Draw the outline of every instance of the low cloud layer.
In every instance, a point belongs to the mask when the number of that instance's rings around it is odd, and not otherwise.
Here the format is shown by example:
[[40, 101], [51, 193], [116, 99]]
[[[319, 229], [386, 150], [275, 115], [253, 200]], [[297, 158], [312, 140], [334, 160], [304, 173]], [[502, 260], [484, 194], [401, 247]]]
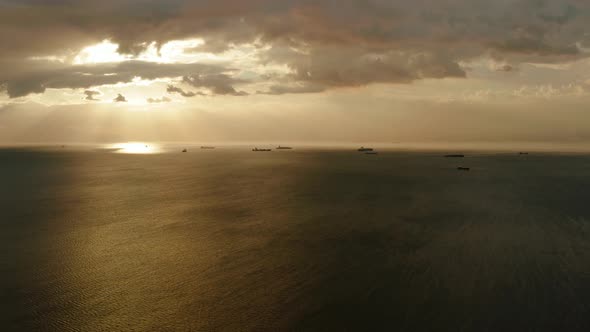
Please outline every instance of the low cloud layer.
[[[184, 75], [188, 73], [197, 73], [194, 75], [214, 75], [223, 72], [224, 68], [214, 65], [192, 64], [164, 64], [141, 61], [126, 61], [119, 63], [109, 63], [90, 65], [73, 65], [55, 64], [50, 62], [38, 63], [38, 67], [31, 70], [24, 69], [18, 72], [7, 71], [0, 75], [7, 77], [5, 84], [8, 95], [12, 98], [25, 96], [32, 93], [42, 93], [48, 88], [58, 89], [63, 88], [80, 89], [96, 86], [130, 82], [135, 78], [151, 80], [164, 77], [175, 77]], [[215, 86], [217, 80], [208, 84], [205, 78], [202, 85], [209, 86]]]

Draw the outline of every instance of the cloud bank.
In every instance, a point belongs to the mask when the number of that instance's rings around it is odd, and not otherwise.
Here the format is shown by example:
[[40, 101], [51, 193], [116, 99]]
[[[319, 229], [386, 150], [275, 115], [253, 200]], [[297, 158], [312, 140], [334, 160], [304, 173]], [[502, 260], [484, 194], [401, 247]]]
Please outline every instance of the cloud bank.
[[[125, 0], [81, 1], [0, 0], [0, 85], [9, 97], [14, 98], [43, 93], [48, 89], [89, 89], [105, 85], [130, 82], [137, 78], [152, 80], [165, 78], [174, 82], [174, 89], [168, 91], [186, 97], [202, 95], [225, 96], [244, 96], [256, 93], [274, 95], [297, 93], [318, 93], [335, 88], [356, 87], [379, 83], [409, 84], [424, 79], [463, 78], [468, 76], [469, 63], [485, 57], [502, 64], [498, 71], [509, 72], [525, 63], [560, 64], [588, 57], [590, 44], [590, 2], [579, 0], [425, 0], [410, 2], [403, 0], [245, 0], [187, 1]], [[171, 41], [200, 38], [205, 44], [186, 51], [220, 55], [250, 47], [256, 56], [246, 59], [235, 58], [231, 63], [199, 61], [162, 63], [141, 60], [140, 55], [151, 47], [159, 48]], [[125, 61], [114, 63], [75, 64], [75, 51], [105, 40], [118, 44], [118, 54], [125, 55]], [[261, 69], [272, 66], [286, 68], [281, 72], [268, 74]], [[94, 95], [87, 95], [87, 100], [94, 100]]]

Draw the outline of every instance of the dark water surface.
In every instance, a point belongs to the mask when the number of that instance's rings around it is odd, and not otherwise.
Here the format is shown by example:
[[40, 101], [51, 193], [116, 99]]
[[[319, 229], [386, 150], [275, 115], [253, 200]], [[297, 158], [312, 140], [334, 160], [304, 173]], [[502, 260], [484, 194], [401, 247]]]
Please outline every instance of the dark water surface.
[[[142, 155], [118, 154], [101, 151], [0, 150], [0, 331], [517, 331], [590, 331], [590, 156], [578, 155], [553, 155], [475, 154], [463, 160], [443, 158], [437, 153], [389, 152], [374, 157], [347, 151], [291, 151], [259, 153], [235, 149]], [[458, 165], [472, 167], [470, 172], [455, 171]]]

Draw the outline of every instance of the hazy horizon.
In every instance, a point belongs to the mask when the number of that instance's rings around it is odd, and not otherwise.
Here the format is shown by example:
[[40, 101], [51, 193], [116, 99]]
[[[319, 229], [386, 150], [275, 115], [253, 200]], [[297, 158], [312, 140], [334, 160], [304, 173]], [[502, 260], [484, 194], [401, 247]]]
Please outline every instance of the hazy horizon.
[[141, 146], [145, 145], [156, 146], [163, 149], [145, 153], [149, 154], [177, 152], [181, 148], [199, 148], [203, 146], [209, 146], [221, 149], [225, 148], [236, 149], [247, 149], [255, 147], [275, 148], [279, 146], [287, 146], [299, 150], [355, 150], [361, 146], [374, 148], [384, 152], [444, 152], [501, 153], [527, 152], [550, 153], [558, 154], [563, 153], [590, 153], [590, 142], [565, 142], [561, 143], [545, 142], [425, 142], [398, 142], [394, 143], [374, 142], [340, 142], [272, 141], [232, 142], [206, 141], [173, 141], [163, 142], [131, 140], [127, 141], [95, 142], [69, 142], [65, 141], [47, 142], [26, 142], [0, 143], [0, 148], [45, 148], [77, 150], [87, 150], [91, 149], [106, 150], [121, 145], [129, 144]]

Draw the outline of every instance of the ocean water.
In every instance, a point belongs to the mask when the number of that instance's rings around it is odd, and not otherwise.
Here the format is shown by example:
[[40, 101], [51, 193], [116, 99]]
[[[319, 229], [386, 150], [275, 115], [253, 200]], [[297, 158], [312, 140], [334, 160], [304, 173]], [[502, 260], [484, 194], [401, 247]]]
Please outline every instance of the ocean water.
[[[558, 154], [469, 153], [466, 159], [443, 158], [439, 152], [386, 151], [374, 157], [347, 150], [301, 150], [255, 153], [243, 147], [141, 154], [115, 153], [111, 150], [10, 148], [0, 149], [0, 331], [590, 331], [590, 155]], [[470, 172], [456, 171], [457, 166], [472, 167]]]

